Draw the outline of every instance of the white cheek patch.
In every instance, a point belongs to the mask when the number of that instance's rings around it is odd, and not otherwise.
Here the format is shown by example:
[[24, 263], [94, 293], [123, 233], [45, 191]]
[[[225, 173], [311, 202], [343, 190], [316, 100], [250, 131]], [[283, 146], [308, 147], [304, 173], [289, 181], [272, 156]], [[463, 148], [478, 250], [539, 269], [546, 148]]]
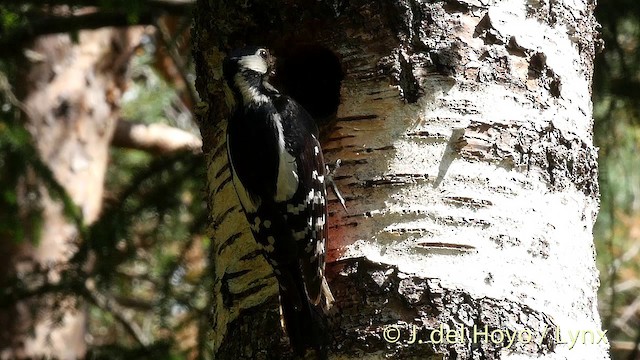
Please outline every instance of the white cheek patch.
[[238, 62], [241, 68], [249, 69], [262, 74], [266, 74], [268, 70], [268, 67], [266, 62], [263, 58], [258, 55], [252, 55], [250, 56], [245, 56], [241, 58]]

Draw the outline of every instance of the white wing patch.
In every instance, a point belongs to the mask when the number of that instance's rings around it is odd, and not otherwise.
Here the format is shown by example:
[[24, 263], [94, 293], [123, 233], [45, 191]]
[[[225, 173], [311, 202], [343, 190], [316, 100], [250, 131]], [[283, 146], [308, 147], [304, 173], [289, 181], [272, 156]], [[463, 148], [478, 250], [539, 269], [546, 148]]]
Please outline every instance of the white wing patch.
[[278, 202], [283, 202], [291, 199], [297, 191], [298, 185], [298, 181], [297, 166], [295, 158], [286, 150], [285, 146], [283, 130], [281, 118], [279, 114], [273, 114], [273, 120], [276, 126], [278, 134], [278, 143], [279, 161], [275, 200]]
[[[238, 177], [234, 168], [233, 163], [229, 160], [231, 171], [232, 181], [239, 199], [245, 211], [251, 213], [255, 213], [260, 205], [261, 201], [259, 198], [254, 201], [246, 190], [244, 186]], [[227, 148], [228, 154], [230, 154], [229, 139], [227, 135]], [[258, 226], [260, 220], [257, 218]]]

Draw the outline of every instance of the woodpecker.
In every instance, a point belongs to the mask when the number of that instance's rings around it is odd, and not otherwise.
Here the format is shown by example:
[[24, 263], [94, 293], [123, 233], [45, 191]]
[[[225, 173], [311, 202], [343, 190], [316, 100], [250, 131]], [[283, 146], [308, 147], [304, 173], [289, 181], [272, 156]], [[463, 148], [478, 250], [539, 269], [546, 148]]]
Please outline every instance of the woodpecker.
[[281, 323], [295, 352], [303, 356], [310, 350], [315, 351], [319, 358], [326, 358], [326, 348], [328, 340], [326, 315], [334, 299], [325, 278], [325, 246], [327, 239], [326, 169], [318, 136], [318, 129], [312, 117], [293, 99], [280, 93], [268, 81], [270, 76], [274, 75], [275, 59], [266, 48], [246, 47], [232, 52], [223, 61], [223, 75], [234, 96], [235, 108], [227, 126], [227, 148], [233, 183], [255, 239], [262, 247], [265, 258], [272, 267], [279, 286]]

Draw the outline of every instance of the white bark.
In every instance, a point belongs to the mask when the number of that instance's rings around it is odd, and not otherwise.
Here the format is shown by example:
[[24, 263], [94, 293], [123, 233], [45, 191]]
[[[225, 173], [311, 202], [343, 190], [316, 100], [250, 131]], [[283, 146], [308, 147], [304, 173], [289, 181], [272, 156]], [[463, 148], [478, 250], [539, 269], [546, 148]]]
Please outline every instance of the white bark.
[[[394, 358], [528, 359], [608, 359], [606, 339], [600, 340], [602, 329], [596, 306], [597, 273], [591, 232], [598, 208], [597, 153], [592, 141], [590, 87], [595, 42], [594, 4], [587, 1], [498, 1], [455, 0], [436, 2], [402, 0], [377, 3], [365, 2], [343, 7], [319, 27], [317, 21], [282, 17], [285, 29], [323, 29], [312, 40], [336, 50], [346, 71], [337, 122], [322, 147], [328, 162], [340, 158], [343, 164], [337, 175], [338, 185], [347, 200], [347, 214], [334, 198], [331, 203], [328, 270], [336, 299], [332, 354], [336, 358]], [[264, 342], [275, 337], [262, 311], [274, 307], [275, 286], [267, 268], [248, 234], [226, 171], [224, 145], [220, 140], [209, 144], [209, 191], [214, 219], [215, 306], [213, 323], [214, 353], [221, 345], [235, 356], [253, 356], [273, 347], [245, 335], [259, 333]], [[416, 325], [418, 339], [425, 339], [443, 324], [469, 332], [487, 325], [490, 330], [532, 333], [532, 342], [474, 341], [468, 334], [456, 341], [411, 345], [410, 330]], [[222, 92], [202, 83], [199, 90], [210, 107], [202, 107], [201, 124], [225, 112], [219, 109]], [[208, 63], [220, 62], [222, 55], [196, 39], [196, 46]], [[561, 344], [577, 333], [588, 332], [586, 344]], [[204, 138], [221, 139], [222, 127], [204, 127]], [[400, 328], [400, 340], [384, 341], [385, 330], [392, 326]], [[201, 72], [221, 81], [215, 67], [204, 68]], [[272, 42], [286, 48], [275, 35]]]
[[[596, 153], [592, 139], [592, 118], [590, 94], [592, 53], [580, 48], [591, 34], [579, 31], [579, 25], [559, 21], [552, 26], [530, 14], [535, 9], [525, 1], [511, 0], [484, 6], [479, 2], [459, 1], [474, 8], [475, 12], [445, 14], [440, 18], [453, 33], [449, 37], [454, 40], [457, 73], [450, 79], [423, 71], [426, 54], [408, 54], [401, 45], [390, 62], [400, 64], [403, 56], [414, 65], [411, 71], [426, 94], [414, 104], [398, 103], [395, 89], [388, 88], [384, 82], [345, 82], [339, 117], [375, 115], [376, 119], [338, 123], [340, 130], [332, 135], [339, 139], [324, 149], [347, 164], [339, 172], [349, 176], [339, 183], [346, 193], [350, 215], [345, 217], [335, 202], [330, 244], [337, 259], [361, 258], [387, 264], [419, 277], [440, 279], [447, 288], [460, 289], [477, 299], [485, 297], [513, 301], [549, 315], [560, 330], [562, 342], [579, 332], [581, 337], [574, 346], [560, 343], [545, 359], [608, 359], [606, 339], [599, 341], [602, 331], [597, 306], [598, 271], [595, 267], [592, 231], [598, 209]], [[540, 12], [565, 10], [582, 19], [590, 17], [591, 6], [584, 1], [552, 5], [539, 2]], [[483, 26], [499, 40], [492, 43], [476, 33]], [[511, 354], [505, 349], [503, 358], [529, 358], [535, 355]], [[595, 334], [595, 344], [581, 338], [586, 331]], [[538, 75], [531, 73], [536, 61], [541, 63]]]

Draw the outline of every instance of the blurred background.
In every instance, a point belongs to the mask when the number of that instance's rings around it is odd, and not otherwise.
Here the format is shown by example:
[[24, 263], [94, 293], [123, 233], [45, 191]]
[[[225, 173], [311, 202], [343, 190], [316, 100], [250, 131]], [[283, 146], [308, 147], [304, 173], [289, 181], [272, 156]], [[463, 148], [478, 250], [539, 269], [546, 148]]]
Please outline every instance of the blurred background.
[[[13, 328], [18, 311], [35, 323], [45, 317], [53, 328], [82, 303], [82, 323], [86, 328], [87, 359], [200, 359], [207, 348], [209, 274], [207, 226], [216, 226], [207, 219], [204, 187], [205, 163], [200, 148], [199, 132], [191, 113], [198, 100], [193, 85], [195, 77], [190, 48], [190, 0], [73, 0], [23, 1], [0, 5], [0, 325], [0, 342], [12, 341], [13, 331], [34, 331]], [[595, 142], [600, 149], [600, 177], [601, 207], [594, 235], [601, 280], [599, 306], [604, 329], [608, 329], [613, 359], [640, 359], [640, 145], [640, 3], [636, 0], [602, 0], [596, 11], [605, 47], [596, 60], [593, 89]], [[63, 244], [44, 255], [35, 251], [28, 243], [55, 236], [49, 230], [54, 223], [73, 224], [72, 237], [85, 239], [81, 245]], [[61, 91], [51, 98], [38, 96], [39, 87], [62, 78], [68, 84], [75, 80], [65, 69], [87, 69], [75, 95]], [[82, 29], [138, 23], [138, 27], [101, 34], [110, 54], [84, 47]], [[85, 159], [64, 158], [67, 148], [82, 150], [92, 159], [104, 159], [102, 167], [91, 168]], [[64, 182], [66, 173], [83, 173], [91, 174], [82, 183]], [[29, 122], [22, 118], [30, 103], [43, 107]], [[83, 118], [102, 115], [102, 128], [89, 128]], [[46, 306], [28, 299], [47, 293]], [[55, 257], [65, 259], [66, 267], [52, 268]], [[65, 40], [46, 34], [64, 30]], [[72, 53], [76, 63], [55, 54]], [[41, 34], [46, 38], [34, 45], [30, 40]], [[67, 141], [64, 134], [73, 134], [74, 141]], [[55, 128], [62, 118], [65, 129]], [[44, 199], [56, 199], [57, 207]], [[109, 154], [101, 157], [100, 146]]]
[[640, 359], [638, 348], [640, 341], [640, 138], [640, 2], [633, 0], [601, 0], [596, 9], [596, 17], [602, 26], [601, 33], [605, 48], [596, 58], [593, 88], [594, 121], [594, 140], [599, 149], [599, 177], [601, 197], [601, 206], [594, 233], [598, 267], [600, 271], [601, 286], [599, 293], [599, 307], [604, 329], [608, 329], [612, 358], [635, 360]]

